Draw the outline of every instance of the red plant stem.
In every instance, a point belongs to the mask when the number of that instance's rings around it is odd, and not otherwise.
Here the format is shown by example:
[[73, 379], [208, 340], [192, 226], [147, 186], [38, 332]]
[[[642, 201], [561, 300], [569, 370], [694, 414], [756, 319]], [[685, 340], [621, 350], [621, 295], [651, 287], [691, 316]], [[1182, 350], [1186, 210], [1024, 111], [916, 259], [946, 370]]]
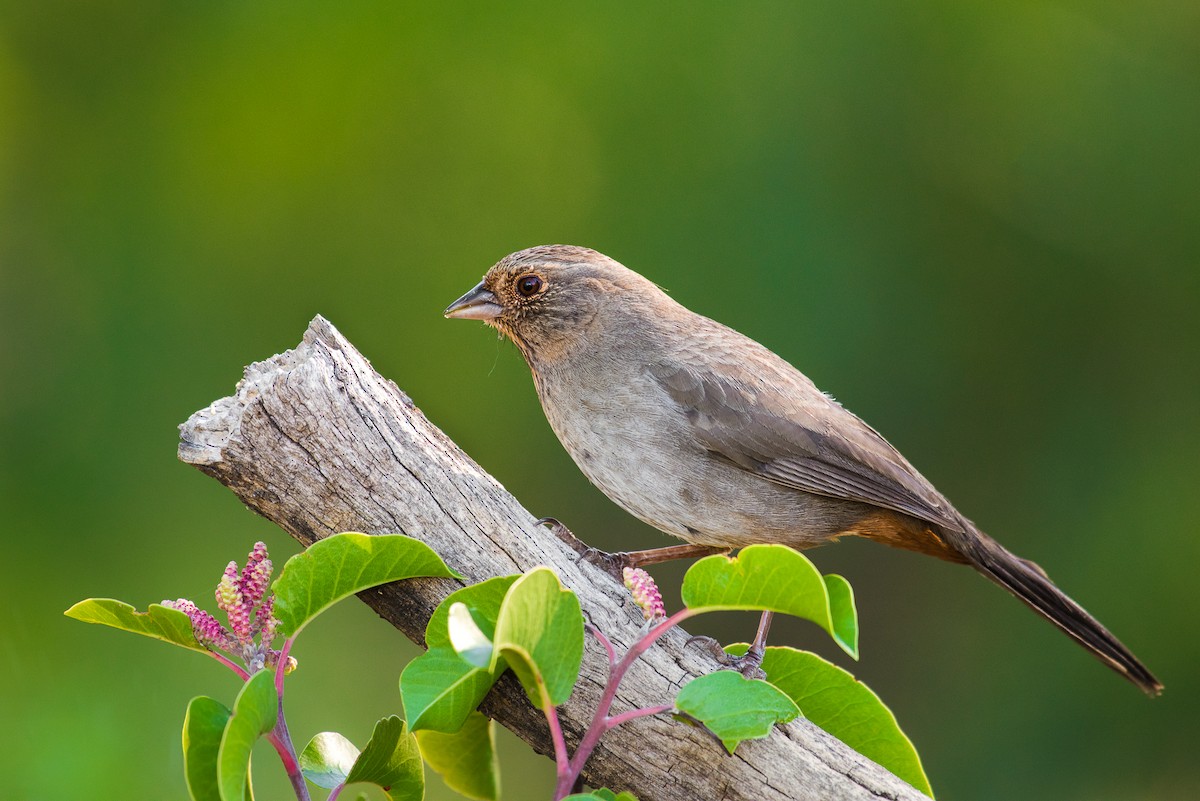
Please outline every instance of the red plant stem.
[[293, 637], [286, 638], [282, 647], [276, 664], [275, 683], [275, 689], [282, 705], [284, 691], [284, 676], [290, 650], [294, 640], [294, 634]]
[[672, 710], [675, 706], [672, 704], [666, 704], [658, 706], [634, 709], [625, 712], [618, 715], [607, 718], [606, 723], [606, 731], [616, 727], [626, 722], [640, 717], [649, 716]]
[[267, 739], [275, 749], [284, 765], [285, 769], [290, 775], [296, 760], [276, 731], [274, 730], [265, 735]]
[[238, 675], [243, 682], [249, 680], [249, 675], [245, 670], [228, 658], [221, 654], [215, 651], [208, 651], [209, 655]]
[[267, 736], [269, 740], [279, 755], [296, 795], [297, 801], [310, 801], [310, 797], [305, 779], [300, 769], [294, 748], [284, 716], [281, 696], [279, 700], [279, 711], [275, 727]]
[[694, 614], [692, 610], [684, 608], [653, 628], [636, 642], [616, 664], [610, 663], [609, 677], [592, 721], [570, 760], [566, 774], [560, 768], [554, 799], [560, 801], [568, 795], [583, 766], [603, 735], [614, 726], [637, 717], [657, 713], [673, 707], [667, 706], [662, 709], [653, 707], [630, 711], [638, 714], [623, 713], [612, 719], [608, 716], [620, 682], [634, 661], [666, 632]]
[[300, 769], [294, 746], [292, 742], [283, 711], [284, 679], [288, 656], [294, 637], [285, 638], [276, 666], [274, 680], [279, 706], [277, 719], [274, 729], [266, 736], [279, 755], [296, 795], [298, 801], [310, 801], [310, 796], [305, 779]]
[[653, 628], [630, 648], [615, 669], [615, 678], [618, 683], [632, 663], [643, 653], [651, 647], [656, 640], [672, 628], [695, 614], [693, 610], [684, 608], [669, 617], [664, 621]]
[[590, 623], [585, 624], [586, 630], [592, 634], [605, 649], [608, 657], [610, 674], [617, 661], [615, 649], [611, 641], [596, 627]]
[[[275, 681], [276, 689], [279, 699], [279, 711], [275, 728], [265, 736], [277, 752], [296, 793], [298, 801], [311, 801], [305, 780], [300, 770], [295, 752], [283, 714], [282, 702], [284, 667], [286, 663], [287, 653], [291, 646], [292, 641], [289, 637], [285, 642], [281, 654], [281, 659], [277, 666]], [[244, 682], [251, 677], [246, 671], [224, 655], [214, 651], [208, 651], [209, 655], [238, 675]]]
[[[570, 774], [570, 764], [565, 741], [556, 709], [547, 697], [543, 694], [543, 712], [548, 722], [555, 753], [556, 769], [556, 788], [555, 801], [563, 798], [570, 793], [574, 778]], [[564, 791], [560, 792], [565, 787]]]

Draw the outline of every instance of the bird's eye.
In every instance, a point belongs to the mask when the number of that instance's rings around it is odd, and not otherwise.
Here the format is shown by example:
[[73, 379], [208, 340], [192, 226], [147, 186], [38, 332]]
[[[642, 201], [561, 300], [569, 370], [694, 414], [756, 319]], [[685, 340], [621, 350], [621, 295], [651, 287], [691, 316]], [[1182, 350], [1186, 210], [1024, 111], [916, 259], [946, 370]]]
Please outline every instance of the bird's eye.
[[519, 277], [516, 282], [516, 288], [519, 294], [526, 298], [534, 296], [543, 289], [544, 283], [542, 279], [536, 275], [530, 274]]

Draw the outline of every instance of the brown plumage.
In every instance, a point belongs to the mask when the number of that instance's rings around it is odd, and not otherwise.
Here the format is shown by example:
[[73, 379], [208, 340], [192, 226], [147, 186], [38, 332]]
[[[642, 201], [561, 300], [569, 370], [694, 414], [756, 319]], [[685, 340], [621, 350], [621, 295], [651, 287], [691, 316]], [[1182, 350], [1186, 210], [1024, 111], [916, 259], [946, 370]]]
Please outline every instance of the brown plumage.
[[598, 252], [579, 247], [555, 245], [530, 248], [505, 257], [490, 269], [481, 283], [449, 307], [445, 316], [483, 320], [511, 338], [528, 361], [545, 414], [563, 445], [588, 478], [618, 505], [656, 528], [694, 544], [726, 547], [775, 542], [806, 549], [851, 534], [972, 566], [1077, 640], [1091, 653], [1151, 695], [1163, 686], [1115, 637], [1051, 582], [1041, 568], [1008, 552], [957, 511], [908, 461], [875, 431], [820, 390], [803, 374], [760, 344], [675, 302], [653, 283]]

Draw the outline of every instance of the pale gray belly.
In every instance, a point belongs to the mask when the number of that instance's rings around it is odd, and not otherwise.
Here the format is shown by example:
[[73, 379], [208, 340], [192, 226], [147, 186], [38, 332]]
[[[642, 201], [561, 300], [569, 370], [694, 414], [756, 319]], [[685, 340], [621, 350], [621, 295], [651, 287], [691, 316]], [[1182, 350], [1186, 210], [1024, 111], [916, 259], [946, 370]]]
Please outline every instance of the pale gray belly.
[[788, 544], [800, 548], [816, 546], [838, 535], [852, 531], [856, 523], [873, 511], [871, 506], [814, 495], [775, 484], [704, 451], [689, 438], [685, 420], [669, 406], [658, 403], [647, 409], [617, 393], [567, 404], [570, 414], [564, 413], [553, 392], [542, 392], [542, 402], [551, 426], [570, 455], [590, 481], [622, 508], [655, 528], [693, 543], [734, 547], [763, 542]]

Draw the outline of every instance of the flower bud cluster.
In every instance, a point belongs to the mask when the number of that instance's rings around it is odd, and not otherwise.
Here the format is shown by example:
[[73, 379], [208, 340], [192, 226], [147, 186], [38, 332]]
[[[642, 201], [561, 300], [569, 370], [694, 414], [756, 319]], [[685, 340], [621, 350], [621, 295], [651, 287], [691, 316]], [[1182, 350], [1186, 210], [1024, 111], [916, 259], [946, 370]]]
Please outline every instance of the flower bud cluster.
[[250, 623], [249, 610], [250, 606], [242, 590], [243, 585], [236, 562], [231, 561], [227, 566], [215, 592], [218, 608], [226, 612], [230, 626], [237, 640], [243, 645], [248, 645], [253, 639]]
[[193, 602], [187, 599], [181, 598], [174, 601], [164, 600], [162, 605], [185, 613], [191, 621], [194, 634], [199, 642], [206, 647], [212, 647], [222, 650], [229, 650], [233, 648], [233, 639], [229, 631], [224, 627], [209, 613], [198, 608]]
[[[254, 545], [243, 568], [232, 561], [227, 565], [215, 591], [216, 606], [226, 613], [229, 625], [226, 629], [210, 614], [200, 609], [190, 600], [163, 601], [163, 605], [185, 612], [191, 621], [196, 638], [204, 646], [239, 656], [252, 673], [277, 664], [280, 652], [270, 647], [276, 637], [279, 623], [273, 614], [274, 597], [267, 594], [273, 568], [265, 543], [259, 542]], [[296, 660], [289, 656], [283, 670], [289, 674], [296, 666]]]
[[263, 597], [268, 586], [273, 568], [273, 564], [268, 557], [266, 546], [263, 542], [257, 542], [248, 556], [248, 560], [241, 573], [241, 590], [246, 602], [252, 604], [258, 603]]
[[624, 583], [647, 621], [652, 621], [665, 617], [665, 609], [660, 592], [651, 576], [643, 569], [625, 567], [623, 571]]

